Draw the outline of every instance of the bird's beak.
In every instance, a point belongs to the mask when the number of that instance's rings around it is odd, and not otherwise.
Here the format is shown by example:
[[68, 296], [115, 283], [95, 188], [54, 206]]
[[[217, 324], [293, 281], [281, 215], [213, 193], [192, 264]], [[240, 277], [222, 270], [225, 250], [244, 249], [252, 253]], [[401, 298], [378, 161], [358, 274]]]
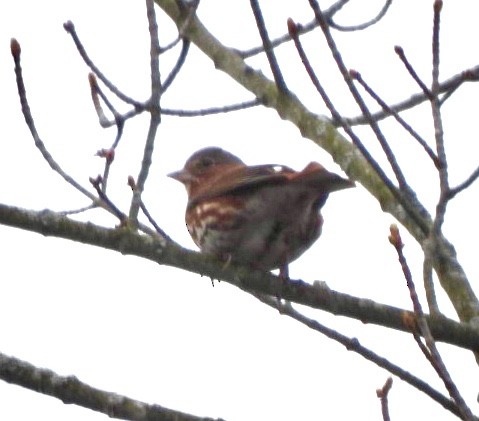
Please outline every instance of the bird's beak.
[[183, 169], [167, 174], [167, 176], [176, 180], [184, 184], [189, 184], [192, 180], [190, 173]]

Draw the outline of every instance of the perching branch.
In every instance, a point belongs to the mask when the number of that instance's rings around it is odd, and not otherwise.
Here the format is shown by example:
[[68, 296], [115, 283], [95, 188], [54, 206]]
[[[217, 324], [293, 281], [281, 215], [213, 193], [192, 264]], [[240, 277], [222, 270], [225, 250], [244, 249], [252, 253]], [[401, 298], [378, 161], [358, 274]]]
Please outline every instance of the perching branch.
[[[410, 333], [410, 325], [406, 322], [415, 316], [412, 312], [395, 307], [377, 303], [371, 300], [358, 298], [332, 290], [326, 286], [309, 284], [300, 280], [285, 280], [267, 272], [255, 271], [232, 263], [226, 267], [224, 263], [204, 254], [184, 249], [172, 241], [155, 234], [147, 235], [136, 233], [127, 226], [115, 229], [109, 229], [89, 223], [78, 222], [50, 211], [35, 212], [0, 204], [0, 224], [19, 228], [49, 236], [66, 239], [115, 251], [127, 255], [134, 255], [164, 265], [171, 266], [205, 276], [209, 278], [221, 280], [248, 291], [273, 296], [280, 290], [282, 297], [286, 300], [339, 315], [353, 318], [365, 323], [375, 324]], [[447, 318], [431, 318], [426, 315], [434, 340], [448, 343], [471, 350], [479, 349], [479, 333], [466, 323], [459, 323]]]

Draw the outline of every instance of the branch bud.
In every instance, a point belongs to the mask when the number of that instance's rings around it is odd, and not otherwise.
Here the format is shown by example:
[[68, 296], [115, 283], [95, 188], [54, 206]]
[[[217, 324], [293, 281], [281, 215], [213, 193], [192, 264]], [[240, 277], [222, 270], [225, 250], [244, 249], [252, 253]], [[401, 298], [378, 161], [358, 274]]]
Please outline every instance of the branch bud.
[[290, 18], [288, 18], [287, 21], [287, 25], [289, 34], [292, 38], [296, 38], [298, 34], [298, 27], [294, 21]]
[[11, 49], [11, 53], [14, 58], [17, 59], [20, 57], [21, 52], [21, 48], [19, 42], [14, 38], [12, 38], [11, 41], [10, 45]]

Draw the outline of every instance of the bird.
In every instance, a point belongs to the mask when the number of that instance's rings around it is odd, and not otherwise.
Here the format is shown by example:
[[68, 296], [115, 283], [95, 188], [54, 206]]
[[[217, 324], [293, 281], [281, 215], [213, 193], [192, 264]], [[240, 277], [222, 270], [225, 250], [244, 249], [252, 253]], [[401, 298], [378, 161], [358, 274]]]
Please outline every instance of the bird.
[[212, 145], [197, 151], [190, 156], [181, 170], [170, 173], [169, 177], [182, 183], [186, 189], [188, 200], [185, 215], [186, 226], [194, 242], [202, 252], [212, 255], [226, 263], [232, 262], [255, 269], [269, 271], [279, 268], [279, 277], [289, 278], [288, 264], [300, 257], [320, 236], [323, 222], [320, 211], [331, 192], [353, 187], [355, 182], [328, 171], [318, 162], [311, 162], [301, 171], [296, 171], [284, 165], [246, 165], [240, 158], [225, 150]]

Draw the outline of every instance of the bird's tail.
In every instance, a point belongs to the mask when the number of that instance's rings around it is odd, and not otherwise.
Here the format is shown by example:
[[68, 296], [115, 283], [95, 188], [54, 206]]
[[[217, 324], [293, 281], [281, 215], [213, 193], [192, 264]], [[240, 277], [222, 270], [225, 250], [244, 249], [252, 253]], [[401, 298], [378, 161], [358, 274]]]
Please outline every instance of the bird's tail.
[[310, 162], [301, 172], [297, 173], [291, 181], [298, 182], [313, 187], [326, 193], [334, 192], [335, 191], [353, 187], [355, 186], [355, 182], [328, 171], [318, 163], [314, 162]]

